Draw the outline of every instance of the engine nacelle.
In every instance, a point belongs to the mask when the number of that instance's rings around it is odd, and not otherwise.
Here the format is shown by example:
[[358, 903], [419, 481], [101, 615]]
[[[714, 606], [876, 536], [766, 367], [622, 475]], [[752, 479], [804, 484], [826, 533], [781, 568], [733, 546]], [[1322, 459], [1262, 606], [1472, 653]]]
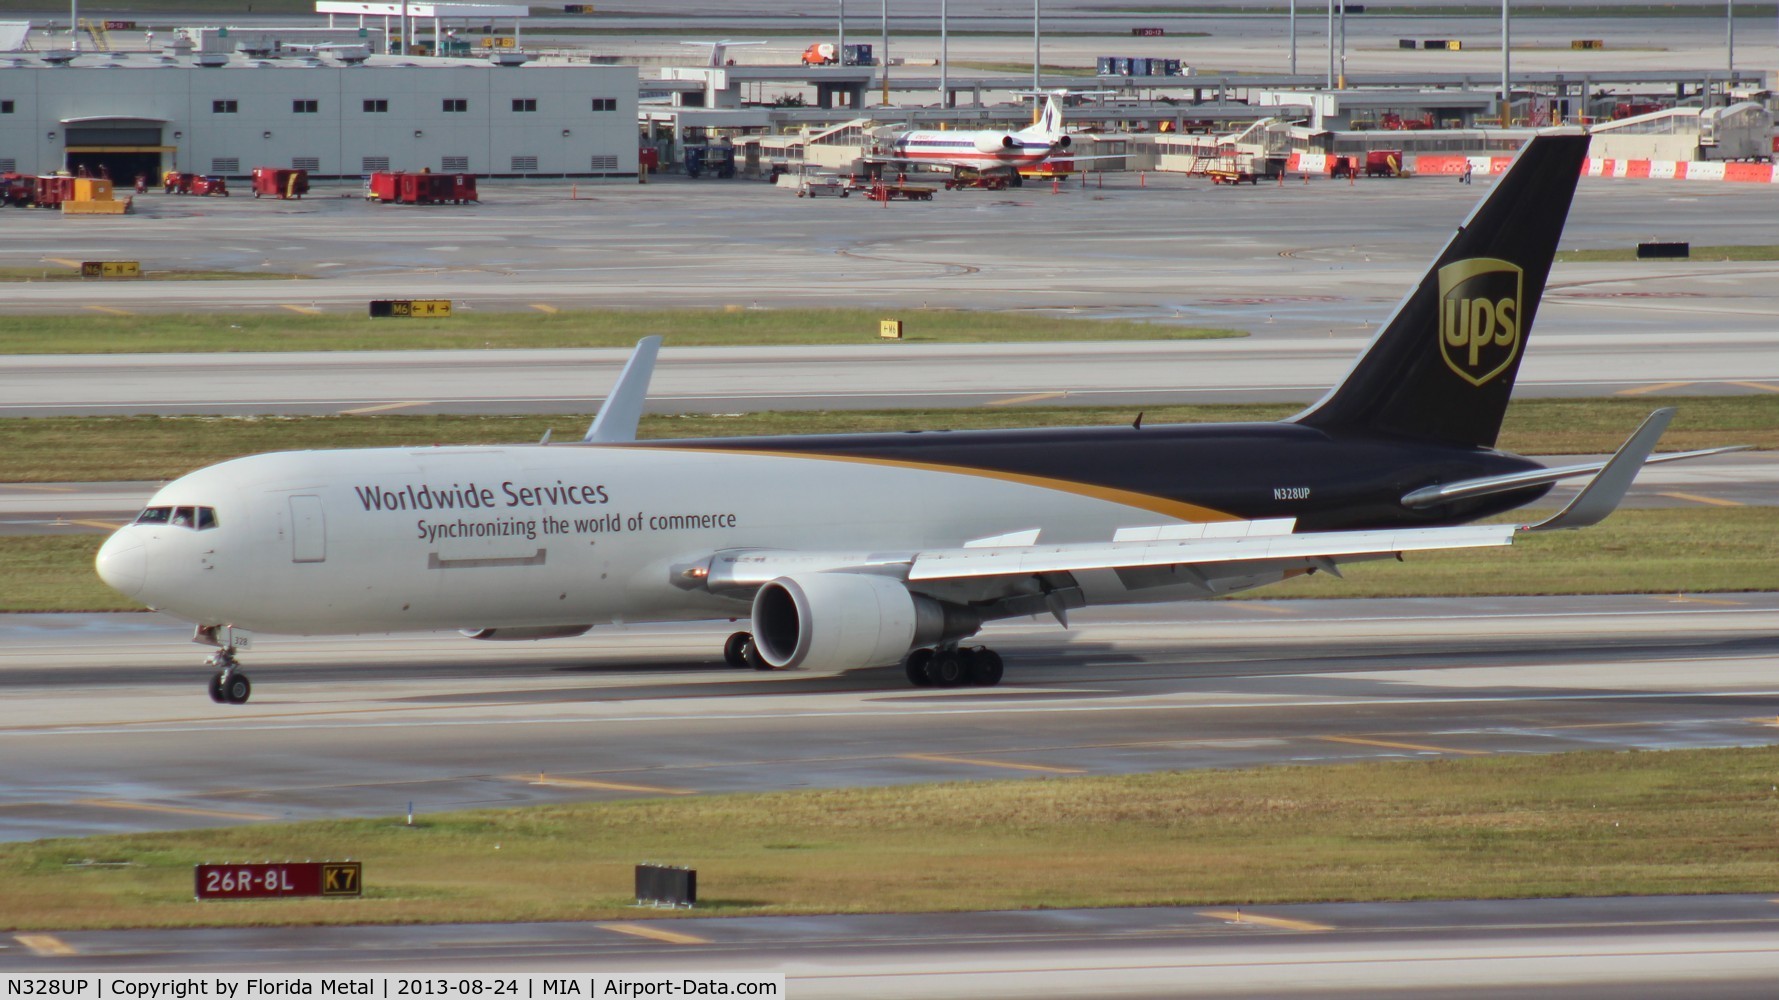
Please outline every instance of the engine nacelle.
[[468, 638], [487, 641], [518, 641], [577, 637], [591, 630], [591, 624], [578, 626], [551, 626], [508, 628], [466, 629], [460, 630], [461, 634]]
[[767, 664], [779, 668], [844, 669], [892, 664], [916, 647], [966, 637], [980, 629], [980, 617], [968, 609], [911, 594], [899, 579], [864, 573], [833, 572], [781, 577], [761, 587], [754, 597], [751, 626], [756, 650]]
[[1012, 135], [983, 135], [976, 138], [975, 145], [978, 151], [984, 153], [996, 153], [1020, 148], [1020, 141]]
[[1065, 134], [1057, 138], [1054, 146], [1059, 149], [1069, 149], [1072, 144], [1071, 137]]

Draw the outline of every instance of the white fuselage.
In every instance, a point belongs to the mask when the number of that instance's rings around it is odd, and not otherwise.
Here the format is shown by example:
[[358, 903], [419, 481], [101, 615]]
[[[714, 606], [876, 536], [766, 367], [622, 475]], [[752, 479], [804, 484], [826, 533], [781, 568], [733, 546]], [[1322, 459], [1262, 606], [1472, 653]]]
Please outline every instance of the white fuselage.
[[[1058, 136], [1028, 132], [976, 131], [914, 131], [898, 136], [893, 145], [894, 152], [900, 159], [976, 169], [1000, 167], [1024, 167], [1039, 164], [1057, 151]], [[1014, 140], [1013, 146], [999, 145], [1006, 139]], [[983, 143], [991, 148], [984, 152]]]
[[[676, 567], [736, 549], [808, 552], [816, 569], [829, 554], [879, 557], [1038, 528], [1046, 542], [1105, 541], [1121, 528], [1224, 518], [1215, 512], [1152, 507], [1130, 497], [1066, 483], [878, 460], [671, 448], [560, 445], [285, 452], [238, 459], [191, 473], [156, 492], [149, 509], [211, 508], [215, 524], [201, 531], [168, 521], [127, 525], [106, 542], [99, 556], [99, 572], [111, 585], [147, 604], [196, 622], [278, 633], [335, 634], [455, 628], [512, 628], [746, 616], [747, 600], [675, 584]], [[1080, 584], [1090, 603], [1169, 600], [1205, 594], [1172, 586], [1127, 592], [1114, 572], [1081, 573]]]

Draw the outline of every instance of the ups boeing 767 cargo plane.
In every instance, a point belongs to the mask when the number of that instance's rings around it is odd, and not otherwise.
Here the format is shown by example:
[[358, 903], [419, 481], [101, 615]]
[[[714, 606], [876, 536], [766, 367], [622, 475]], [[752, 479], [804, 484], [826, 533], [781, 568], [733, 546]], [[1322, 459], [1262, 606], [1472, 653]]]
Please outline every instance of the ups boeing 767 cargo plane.
[[[458, 629], [479, 640], [577, 636], [602, 623], [748, 618], [723, 651], [730, 664], [766, 669], [843, 669], [902, 664], [913, 685], [997, 684], [1004, 674], [1000, 656], [969, 641], [986, 622], [1100, 605], [1206, 599], [1341, 565], [1421, 550], [1509, 545], [1520, 533], [1590, 526], [1614, 510], [1672, 414], [1657, 410], [1608, 462], [1550, 468], [1494, 447], [1588, 145], [1585, 135], [1553, 133], [1534, 138], [1398, 306], [1342, 383], [1304, 412], [1275, 423], [909, 433], [637, 442], [634, 434], [659, 340], [643, 340], [582, 442], [518, 446], [424, 447], [270, 453], [224, 462], [171, 482], [98, 552], [97, 571], [117, 591], [196, 623], [196, 641], [216, 646], [210, 692], [217, 702], [244, 704], [252, 688], [237, 658], [257, 632], [315, 635]], [[1471, 524], [1539, 499], [1556, 480], [1593, 477], [1569, 506], [1538, 524]]]

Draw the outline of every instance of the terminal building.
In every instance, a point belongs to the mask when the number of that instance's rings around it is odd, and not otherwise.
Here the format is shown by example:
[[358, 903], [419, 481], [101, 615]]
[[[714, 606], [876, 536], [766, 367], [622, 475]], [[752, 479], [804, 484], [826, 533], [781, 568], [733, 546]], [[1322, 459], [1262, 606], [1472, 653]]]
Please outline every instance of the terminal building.
[[174, 170], [243, 178], [256, 166], [305, 168], [314, 177], [356, 177], [378, 170], [468, 172], [487, 177], [634, 177], [638, 170], [638, 76], [634, 66], [528, 65], [520, 54], [458, 59], [373, 55], [363, 46], [319, 46], [305, 53], [270, 59], [236, 52], [201, 52], [188, 43], [156, 53], [16, 53], [0, 58], [0, 172], [102, 171], [120, 184]]

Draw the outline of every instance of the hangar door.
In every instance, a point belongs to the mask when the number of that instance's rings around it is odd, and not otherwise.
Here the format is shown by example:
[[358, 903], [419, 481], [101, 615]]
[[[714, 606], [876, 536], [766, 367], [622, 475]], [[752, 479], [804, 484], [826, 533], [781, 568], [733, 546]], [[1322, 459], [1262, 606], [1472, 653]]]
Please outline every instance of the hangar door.
[[324, 562], [326, 549], [325, 521], [321, 498], [314, 495], [294, 495], [289, 498], [292, 532], [293, 562], [302, 563]]
[[77, 176], [84, 167], [88, 176], [109, 178], [120, 188], [128, 187], [140, 174], [153, 186], [161, 180], [165, 154], [171, 154], [175, 148], [163, 145], [164, 122], [146, 119], [108, 118], [64, 122], [66, 139], [65, 168]]

